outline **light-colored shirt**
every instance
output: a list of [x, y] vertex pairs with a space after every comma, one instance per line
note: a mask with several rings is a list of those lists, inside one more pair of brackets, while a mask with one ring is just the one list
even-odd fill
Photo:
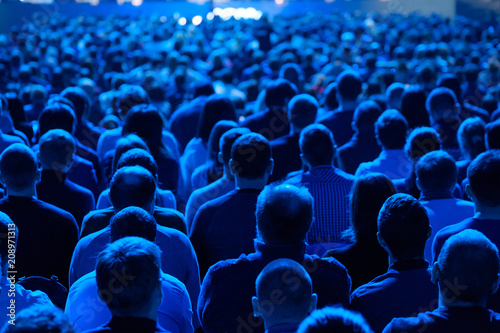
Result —
[[358, 177], [371, 172], [383, 173], [391, 179], [398, 179], [410, 177], [412, 166], [412, 164], [405, 151], [401, 149], [402, 150], [383, 150], [377, 158], [370, 162], [365, 162], [360, 164], [355, 174]]
[[191, 184], [191, 178], [196, 168], [206, 163], [208, 158], [207, 145], [203, 142], [201, 138], [193, 138], [187, 145], [185, 149], [183, 154], [180, 159], [180, 164], [182, 176], [182, 182], [183, 188], [178, 188], [179, 195], [183, 198], [187, 200], [192, 191]]

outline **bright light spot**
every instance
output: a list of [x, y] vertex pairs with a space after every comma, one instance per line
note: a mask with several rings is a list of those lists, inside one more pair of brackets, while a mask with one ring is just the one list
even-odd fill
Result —
[[160, 22], [165, 23], [167, 21], [167, 17], [165, 16], [161, 16], [160, 18]]
[[117, 0], [117, 4], [119, 5], [123, 5], [124, 4], [124, 0]]
[[188, 20], [184, 17], [181, 17], [180, 19], [179, 17], [178, 24], [182, 26], [186, 25], [187, 21]]
[[174, 19], [177, 20], [180, 18], [180, 13], [179, 12], [175, 12], [173, 15]]
[[335, 1], [336, 0], [325, 0], [326, 3], [331, 3]]
[[137, 7], [138, 6], [142, 5], [143, 1], [144, 0], [131, 0], [131, 3], [132, 5]]
[[257, 11], [257, 12], [254, 17], [255, 20], [260, 20], [263, 14], [262, 11]]
[[216, 8], [214, 8], [213, 13], [215, 15], [220, 16], [222, 12], [222, 8], [218, 7]]
[[97, 6], [99, 4], [100, 0], [90, 0], [90, 4], [93, 6]]
[[275, 0], [276, 5], [283, 5], [284, 4], [284, 0]]
[[[236, 20], [243, 19], [248, 19], [259, 20], [262, 16], [262, 11], [257, 11], [254, 7], [242, 8], [237, 8], [228, 7], [223, 9], [218, 7], [213, 10], [213, 15], [218, 16], [227, 21], [232, 18], [235, 18]], [[282, 1], [283, 4], [285, 0], [274, 0], [277, 1]], [[207, 19], [209, 19], [209, 15], [212, 13], [207, 14]]]
[[194, 16], [192, 20], [192, 24], [196, 26], [199, 26], [197, 25], [201, 24], [202, 20], [202, 17], [199, 15], [195, 16]]
[[213, 20], [215, 16], [213, 12], [209, 12], [206, 16], [207, 20], [211, 21], [212, 20]]

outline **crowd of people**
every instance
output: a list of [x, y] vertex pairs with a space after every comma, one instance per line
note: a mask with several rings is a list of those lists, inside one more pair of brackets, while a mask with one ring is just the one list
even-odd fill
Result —
[[0, 244], [1, 282], [0, 305], [6, 313], [0, 320], [5, 332], [245, 332], [249, 333], [384, 332], [500, 332], [499, 260], [500, 230], [500, 25], [457, 17], [453, 21], [437, 16], [387, 14], [303, 13], [294, 17], [263, 17], [259, 20], [214, 18], [199, 25], [181, 25], [171, 17], [148, 16], [128, 17], [39, 17], [0, 36]]

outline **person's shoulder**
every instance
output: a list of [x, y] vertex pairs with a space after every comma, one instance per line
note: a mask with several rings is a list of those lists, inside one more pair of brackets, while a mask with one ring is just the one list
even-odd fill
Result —
[[114, 211], [113, 207], [107, 207], [107, 208], [90, 211], [84, 218], [84, 223], [88, 221], [96, 220], [106, 218], [110, 218], [114, 215]]
[[184, 221], [184, 217], [183, 214], [176, 210], [175, 209], [157, 206], [155, 206], [153, 215], [156, 217], [168, 218], [172, 219], [176, 219]]
[[51, 305], [53, 304], [49, 297], [43, 291], [37, 290], [34, 291], [25, 289], [24, 287], [19, 284], [15, 285], [16, 290], [16, 294], [15, 296], [17, 305], [20, 305], [21, 300], [30, 305], [36, 305], [34, 304], [45, 305]]
[[356, 178], [355, 176], [344, 171], [339, 168], [334, 168], [336, 174], [344, 180], [349, 182], [353, 182]]
[[447, 238], [457, 233], [466, 229], [471, 226], [472, 223], [473, 225], [474, 219], [472, 218], [468, 218], [458, 223], [447, 226], [443, 228], [437, 232], [435, 238], [436, 240], [444, 238]]
[[72, 191], [86, 197], [92, 197], [93, 199], [93, 193], [88, 189], [80, 185], [79, 185], [68, 179], [67, 178], [65, 183], [67, 187], [68, 188]]
[[428, 331], [424, 328], [433, 320], [431, 316], [427, 313], [420, 313], [417, 317], [399, 318], [393, 318], [389, 324], [384, 328], [383, 333], [395, 333], [402, 332], [400, 333], [424, 332]]
[[232, 279], [235, 277], [235, 273], [242, 270], [246, 271], [246, 269], [256, 262], [253, 259], [253, 254], [241, 254], [240, 257], [231, 259], [222, 260], [211, 266], [206, 274], [205, 279], [216, 281], [220, 281], [226, 279]]
[[51, 215], [59, 221], [63, 221], [73, 223], [74, 223], [76, 227], [76, 221], [72, 215], [68, 212], [56, 206], [46, 202], [38, 199], [34, 199], [34, 204], [42, 211], [46, 212], [46, 213]]

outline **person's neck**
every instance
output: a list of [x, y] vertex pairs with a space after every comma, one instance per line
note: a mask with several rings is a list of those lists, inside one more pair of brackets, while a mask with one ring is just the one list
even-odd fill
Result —
[[475, 208], [476, 212], [474, 216], [474, 218], [479, 219], [483, 219], [500, 220], [500, 207], [489, 207], [481, 206], [476, 203], [475, 204]]
[[357, 101], [355, 100], [341, 100], [340, 102], [339, 100], [339, 105], [338, 110], [340, 111], [351, 110], [355, 110], [357, 106]]
[[[441, 286], [440, 286], [438, 302], [439, 306], [448, 307], [481, 307], [486, 308], [487, 302], [487, 297], [475, 302], [470, 302], [456, 299], [456, 297], [446, 297], [441, 290]], [[462, 287], [458, 285], [456, 286], [451, 287], [453, 288], [457, 288], [456, 293], [461, 292], [458, 288]], [[449, 289], [447, 286], [443, 286], [443, 288], [448, 289]]]
[[421, 195], [419, 199], [419, 200], [423, 201], [430, 200], [443, 199], [447, 199], [454, 198], [453, 191], [453, 189], [420, 189], [421, 191]]
[[224, 165], [223, 168], [223, 178], [224, 176], [227, 180], [232, 181], [234, 182], [235, 180], [234, 176], [231, 173], [228, 165]]
[[296, 135], [300, 135], [301, 131], [302, 131], [302, 129], [298, 127], [293, 125], [293, 123], [290, 123], [290, 133], [289, 133], [291, 136]]
[[266, 186], [268, 178], [268, 176], [260, 178], [254, 179], [250, 179], [242, 178], [237, 176], [236, 175], [235, 180], [236, 189], [242, 190], [245, 189], [252, 189], [261, 190]]
[[144, 309], [137, 311], [132, 314], [128, 315], [126, 315], [120, 312], [115, 312], [110, 309], [111, 312], [113, 317], [117, 316], [118, 317], [129, 317], [142, 318], [149, 319], [155, 321], [159, 320], [158, 319], [157, 314], [157, 307], [149, 306]]
[[30, 187], [25, 189], [19, 190], [15, 190], [11, 188], [7, 187], [7, 192], [8, 196], [25, 197], [31, 198], [35, 198], [37, 197], [36, 188], [34, 184]]
[[307, 317], [307, 313], [305, 316], [296, 316], [293, 318], [276, 318], [270, 317], [264, 318], [264, 325], [266, 330], [270, 329], [272, 327], [282, 324], [299, 324]]
[[393, 256], [391, 252], [388, 253], [389, 257], [389, 266], [390, 266], [396, 263], [401, 262], [412, 260], [425, 260], [425, 255], [423, 254], [420, 256], [411, 257], [398, 259]]

